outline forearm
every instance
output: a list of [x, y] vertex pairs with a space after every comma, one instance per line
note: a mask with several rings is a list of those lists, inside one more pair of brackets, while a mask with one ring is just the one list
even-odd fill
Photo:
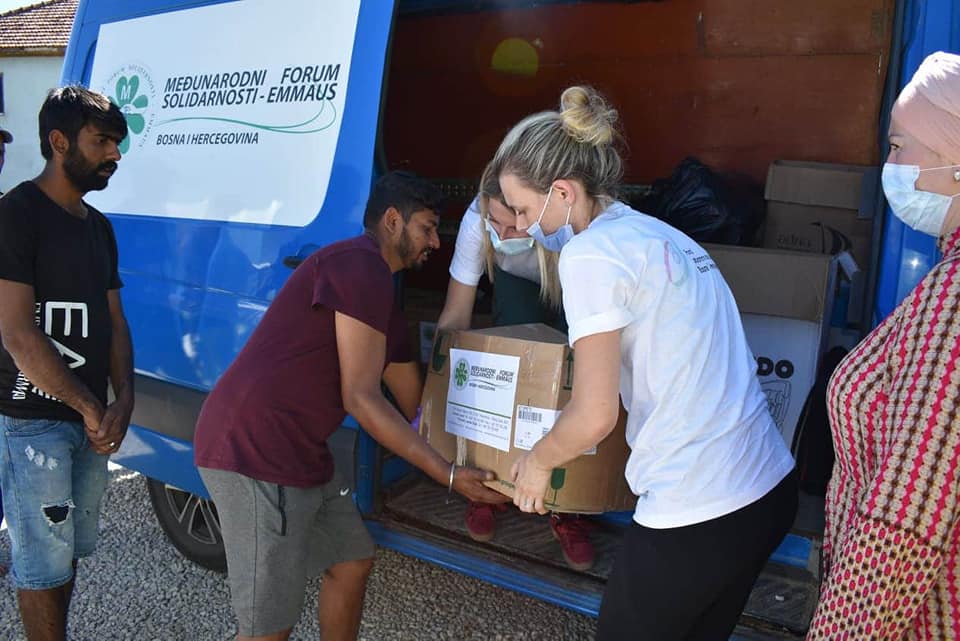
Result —
[[390, 363], [384, 372], [383, 381], [391, 392], [396, 403], [404, 417], [411, 421], [415, 418], [422, 394], [422, 387], [420, 365], [415, 361], [399, 362]]
[[859, 516], [852, 525], [842, 550], [838, 550], [822, 586], [820, 599], [809, 629], [807, 641], [861, 640], [863, 627], [873, 630], [869, 638], [900, 639], [914, 622], [925, 598], [942, 570], [943, 552], [915, 532], [903, 529], [899, 525]]
[[410, 427], [396, 409], [391, 406], [381, 394], [356, 394], [347, 404], [347, 410], [379, 444], [390, 450], [421, 470], [438, 483], [446, 485], [449, 479], [450, 463], [441, 456], [415, 432]]
[[548, 434], [538, 441], [532, 451], [532, 455], [540, 466], [550, 469], [560, 467], [597, 445], [612, 432], [616, 424], [619, 408], [587, 407], [573, 399], [563, 410], [556, 423]]
[[128, 325], [125, 320], [114, 324], [110, 353], [110, 380], [116, 399], [132, 402], [134, 388], [132, 343]]
[[11, 355], [16, 365], [33, 385], [85, 416], [94, 413], [101, 407], [101, 403], [86, 385], [69, 369], [48, 337], [38, 329], [32, 328], [18, 332], [13, 336], [4, 336], [3, 343], [5, 348]]
[[437, 321], [437, 326], [438, 330], [445, 330], [452, 331], [469, 329], [471, 322], [471, 316], [470, 312], [464, 313], [459, 310], [450, 310], [444, 309]]
[[451, 277], [444, 306], [438, 319], [437, 324], [439, 330], [465, 330], [470, 328], [473, 308], [476, 298], [477, 287], [464, 284]]

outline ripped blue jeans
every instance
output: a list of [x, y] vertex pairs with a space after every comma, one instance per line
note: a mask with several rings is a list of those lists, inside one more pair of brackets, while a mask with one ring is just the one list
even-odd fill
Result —
[[100, 504], [106, 485], [108, 456], [95, 453], [86, 437], [82, 423], [39, 419], [23, 419], [0, 415], [0, 488], [12, 549], [12, 577], [17, 589], [38, 590], [54, 588], [65, 584], [73, 578], [73, 560], [92, 554], [96, 545]]

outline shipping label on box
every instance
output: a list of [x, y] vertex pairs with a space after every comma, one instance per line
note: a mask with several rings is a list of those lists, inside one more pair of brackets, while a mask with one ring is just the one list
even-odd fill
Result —
[[446, 414], [446, 431], [505, 452], [510, 451], [511, 424], [513, 416], [520, 357], [457, 349], [449, 349], [453, 370], [449, 379]]
[[[561, 413], [559, 410], [517, 404], [515, 420], [515, 427], [514, 448], [530, 451], [538, 441], [549, 433]], [[587, 450], [583, 455], [595, 455], [598, 449], [594, 447]]]

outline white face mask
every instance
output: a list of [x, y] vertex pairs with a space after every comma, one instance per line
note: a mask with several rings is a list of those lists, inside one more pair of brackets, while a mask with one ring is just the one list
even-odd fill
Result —
[[916, 165], [903, 165], [888, 162], [884, 164], [882, 172], [882, 184], [886, 197], [895, 216], [912, 229], [935, 237], [939, 235], [953, 200], [958, 194], [951, 196], [917, 190], [915, 185], [921, 171], [927, 171], [947, 169], [955, 166], [936, 167], [922, 170]]
[[520, 237], [501, 239], [496, 230], [489, 221], [485, 222], [494, 251], [507, 256], [511, 256], [520, 254], [529, 250], [533, 247], [534, 241], [533, 237]]
[[526, 231], [533, 238], [545, 249], [552, 252], [560, 252], [565, 244], [575, 235], [570, 219], [572, 205], [568, 205], [566, 219], [565, 223], [552, 233], [546, 234], [542, 229], [540, 224], [544, 215], [552, 193], [553, 187], [552, 184], [548, 190], [544, 204], [536, 222], [529, 227]]

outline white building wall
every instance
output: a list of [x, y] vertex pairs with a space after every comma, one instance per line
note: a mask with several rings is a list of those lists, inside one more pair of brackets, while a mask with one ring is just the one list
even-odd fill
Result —
[[60, 85], [63, 56], [37, 56], [33, 57], [0, 57], [0, 70], [3, 74], [4, 113], [0, 114], [0, 126], [13, 134], [14, 142], [6, 147], [6, 158], [0, 178], [0, 191], [5, 192], [22, 181], [37, 176], [45, 165], [39, 149], [38, 120], [39, 110], [49, 90]]

